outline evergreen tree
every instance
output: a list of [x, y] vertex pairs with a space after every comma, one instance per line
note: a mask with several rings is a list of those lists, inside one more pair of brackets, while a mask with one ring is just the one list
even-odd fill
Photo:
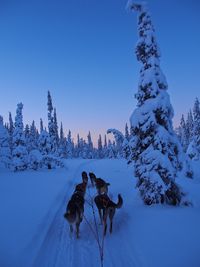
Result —
[[[69, 130], [67, 137], [67, 158], [73, 158], [73, 143], [72, 142], [71, 131]], [[79, 140], [78, 138], [79, 142], [80, 142], [80, 138]], [[79, 138], [79, 136], [77, 137]]]
[[116, 142], [115, 148], [115, 152], [118, 158], [124, 157], [123, 156], [123, 146], [125, 138], [123, 134], [118, 130], [114, 129], [108, 129], [107, 132], [108, 134], [111, 133], [113, 134]]
[[125, 129], [125, 137], [128, 142], [129, 139], [129, 133], [128, 124], [126, 122]]
[[1, 163], [7, 168], [9, 168], [11, 159], [11, 152], [9, 143], [10, 139], [9, 133], [8, 131], [3, 124], [3, 118], [4, 117], [0, 116], [0, 163]]
[[51, 154], [51, 140], [49, 134], [46, 130], [43, 130], [40, 134], [38, 140], [38, 148], [41, 153], [43, 156], [46, 155], [47, 155]]
[[80, 137], [78, 133], [77, 136], [77, 143], [75, 147], [74, 155], [77, 159], [80, 155], [79, 156], [80, 153], [80, 148], [81, 150], [80, 143]]
[[187, 117], [186, 124], [186, 128], [187, 140], [188, 146], [189, 144], [193, 139], [193, 118], [192, 111], [190, 110]]
[[104, 139], [103, 152], [104, 158], [108, 158], [108, 148], [107, 137], [105, 133]]
[[88, 146], [87, 153], [87, 158], [92, 159], [93, 157], [93, 144], [90, 131], [89, 132], [87, 136], [87, 148]]
[[99, 135], [98, 142], [98, 158], [103, 158], [103, 151], [102, 140], [101, 135]]
[[104, 139], [104, 149], [107, 149], [107, 136], [105, 134]]
[[57, 145], [59, 141], [58, 128], [57, 117], [56, 110], [54, 107], [54, 120], [53, 118], [54, 124], [54, 133], [56, 141], [56, 143]]
[[192, 139], [192, 141], [191, 141], [189, 146], [187, 150], [187, 153], [190, 157], [191, 158], [195, 160], [199, 160], [200, 158], [200, 104], [198, 98], [196, 98], [195, 101], [193, 111], [193, 118], [194, 116], [193, 125], [193, 129], [190, 130], [193, 132]]
[[108, 149], [107, 147], [108, 154], [108, 158], [115, 158], [114, 149], [113, 150], [113, 145], [110, 139], [108, 141]]
[[13, 139], [14, 125], [12, 117], [11, 112], [9, 112], [9, 125], [8, 129], [9, 137], [9, 145], [10, 147], [11, 153], [12, 155], [13, 145], [12, 147], [13, 143]]
[[43, 121], [40, 117], [40, 133], [43, 132], [44, 128], [43, 123]]
[[64, 134], [62, 122], [61, 123], [60, 131], [59, 146], [59, 154], [62, 158], [66, 158], [67, 156], [66, 141], [66, 137], [65, 139]]
[[122, 151], [123, 157], [129, 162], [127, 163], [131, 163], [131, 148], [130, 150], [131, 145], [130, 141], [131, 137], [131, 133], [129, 133], [129, 131], [127, 123], [126, 122], [125, 131], [125, 136], [122, 146]]
[[194, 119], [193, 124], [193, 134], [197, 141], [197, 146], [199, 141], [200, 143], [200, 104], [198, 98], [196, 98], [195, 101], [193, 111], [193, 115]]
[[38, 136], [37, 131], [34, 120], [33, 121], [30, 128], [29, 141], [29, 147], [30, 151], [38, 148]]
[[30, 137], [30, 129], [28, 124], [26, 124], [24, 130], [25, 144], [27, 151], [28, 152], [32, 151], [31, 150]]
[[182, 115], [180, 124], [179, 131], [178, 136], [179, 134], [180, 141], [183, 147], [184, 152], [186, 152], [188, 147], [189, 141], [188, 131], [186, 125], [184, 117], [184, 115]]
[[60, 132], [60, 140], [64, 140], [64, 134], [62, 122], [61, 121]]
[[16, 171], [21, 170], [25, 170], [27, 167], [28, 160], [27, 157], [28, 153], [27, 152], [25, 138], [23, 128], [23, 117], [22, 113], [23, 105], [22, 103], [19, 103], [17, 106], [16, 114], [15, 119], [15, 128], [13, 134], [13, 150], [12, 154], [13, 162], [13, 169]]
[[83, 158], [84, 159], [88, 158], [88, 146], [86, 142], [83, 138], [80, 138], [80, 148], [79, 157]]
[[159, 63], [160, 53], [156, 41], [155, 33], [150, 16], [146, 8], [143, 4], [137, 4], [130, 2], [129, 8], [139, 12], [138, 21], [139, 40], [136, 49], [136, 55], [138, 60], [142, 65], [140, 72], [140, 79], [136, 98], [138, 102], [137, 107], [130, 118], [131, 126], [131, 130], [133, 134], [131, 142], [131, 158], [135, 163], [135, 175], [137, 178], [137, 185], [144, 203], [150, 205], [156, 203], [165, 203], [176, 205], [181, 203], [183, 193], [175, 182], [175, 178], [178, 171], [182, 169], [184, 162], [182, 161], [183, 155], [181, 147], [173, 130], [172, 123], [173, 111], [167, 91], [167, 82], [160, 68], [160, 61]]
[[[56, 152], [57, 148], [57, 136], [56, 138], [55, 128], [56, 128], [54, 123], [54, 119], [55, 119], [52, 113], [53, 111], [52, 99], [49, 90], [48, 92], [48, 99], [47, 103], [48, 109], [48, 126], [49, 134], [51, 142], [51, 152], [54, 153]], [[54, 113], [55, 115], [55, 112]]]

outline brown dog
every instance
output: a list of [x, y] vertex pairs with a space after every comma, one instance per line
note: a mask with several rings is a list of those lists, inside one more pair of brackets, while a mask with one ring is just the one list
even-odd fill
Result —
[[[118, 209], [122, 207], [123, 203], [123, 200], [120, 194], [118, 194], [118, 203], [114, 203], [108, 196], [107, 194], [104, 194], [96, 196], [94, 200], [98, 210], [101, 222], [102, 224], [103, 222], [104, 230], [104, 235], [106, 235], [107, 227], [107, 218], [109, 215], [110, 223], [110, 233], [112, 233], [112, 229], [113, 219], [115, 214], [116, 208]], [[102, 212], [103, 210], [103, 214], [102, 216]]]
[[72, 196], [67, 205], [66, 212], [63, 217], [67, 220], [70, 225], [70, 231], [72, 234], [73, 230], [73, 225], [77, 226], [76, 227], [76, 237], [79, 238], [79, 231], [80, 223], [82, 222], [84, 211], [84, 196], [86, 191], [87, 183], [88, 182], [84, 182], [77, 185], [76, 184], [75, 190]]
[[84, 198], [81, 192], [76, 191], [72, 196], [67, 205], [66, 212], [64, 215], [64, 217], [68, 222], [70, 226], [70, 231], [72, 234], [73, 230], [73, 225], [77, 226], [76, 227], [76, 237], [79, 238], [79, 231], [80, 223], [82, 222], [84, 211]]
[[90, 179], [93, 186], [95, 184], [97, 191], [97, 192], [99, 195], [105, 193], [107, 194], [108, 192], [108, 186], [111, 184], [104, 181], [104, 180], [100, 178], [96, 178], [96, 175], [93, 173], [89, 173]]

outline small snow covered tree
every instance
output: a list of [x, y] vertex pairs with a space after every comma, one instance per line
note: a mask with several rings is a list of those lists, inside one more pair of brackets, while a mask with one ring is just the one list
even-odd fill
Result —
[[[73, 158], [73, 151], [74, 153], [73, 149], [74, 151], [73, 144], [71, 135], [71, 131], [69, 130], [67, 137], [67, 149], [66, 147], [67, 151], [67, 158]], [[79, 136], [78, 134], [78, 140], [79, 144], [77, 145], [80, 145], [80, 141]]]
[[7, 168], [9, 168], [11, 159], [11, 152], [9, 143], [10, 139], [9, 140], [9, 135], [8, 131], [3, 124], [3, 118], [4, 117], [0, 116], [0, 163], [1, 163]]
[[178, 135], [180, 139], [180, 141], [183, 147], [184, 152], [186, 152], [189, 143], [188, 134], [185, 121], [184, 116], [182, 115], [180, 123], [180, 126], [178, 131]]
[[49, 134], [46, 130], [44, 130], [40, 133], [38, 141], [38, 148], [42, 155], [46, 155], [51, 154], [51, 142]]
[[12, 117], [11, 112], [9, 112], [9, 126], [8, 130], [9, 134], [9, 142], [11, 153], [12, 155], [13, 146], [12, 148], [13, 144], [13, 139], [14, 125]]
[[130, 119], [132, 136], [130, 141], [131, 147], [131, 160], [135, 162], [135, 175], [137, 179], [137, 186], [141, 196], [145, 204], [149, 205], [157, 203], [166, 203], [176, 205], [181, 204], [183, 194], [175, 181], [176, 173], [182, 169], [184, 163], [182, 159], [183, 155], [182, 148], [176, 135], [173, 130], [172, 123], [173, 111], [167, 91], [167, 82], [161, 70], [159, 60], [160, 56], [160, 52], [156, 42], [155, 31], [149, 14], [145, 5], [141, 3], [137, 4], [129, 0], [129, 9], [139, 12], [138, 21], [139, 40], [136, 47], [136, 55], [138, 60], [142, 65], [140, 72], [140, 79], [136, 98], [138, 102], [137, 106]]
[[190, 157], [191, 158], [195, 160], [199, 160], [200, 158], [200, 104], [198, 99], [197, 97], [194, 104], [193, 113], [193, 118], [194, 116], [193, 125], [193, 130], [192, 139], [188, 148], [187, 153]]
[[44, 130], [43, 121], [40, 117], [40, 133]]
[[99, 136], [98, 141], [98, 158], [102, 159], [104, 157], [103, 152], [102, 138], [100, 134]]
[[193, 123], [193, 118], [192, 111], [190, 110], [187, 117], [186, 124], [186, 130], [187, 134], [188, 146], [189, 144], [193, 139], [193, 126], [194, 128]]
[[38, 148], [38, 135], [34, 120], [33, 121], [30, 128], [29, 141], [29, 147], [30, 151]]
[[104, 138], [104, 142], [103, 149], [104, 158], [108, 158], [108, 146], [107, 141], [107, 137], [105, 134]]
[[54, 132], [56, 143], [56, 145], [58, 145], [59, 139], [58, 131], [58, 127], [57, 118], [56, 110], [54, 107], [54, 116], [53, 120], [54, 124]]
[[23, 128], [23, 118], [22, 114], [23, 104], [21, 103], [20, 102], [17, 106], [15, 121], [15, 128], [13, 134], [13, 147], [12, 156], [13, 162], [12, 160], [13, 169], [16, 171], [24, 170], [27, 169], [28, 157], [27, 159], [28, 152], [27, 154], [26, 143]]
[[115, 155], [113, 145], [110, 139], [108, 141], [108, 149], [107, 147], [108, 158], [115, 158]]
[[93, 144], [91, 135], [90, 130], [87, 136], [87, 158], [92, 159], [93, 157]]
[[107, 132], [108, 134], [111, 133], [113, 134], [116, 142], [116, 153], [118, 158], [124, 157], [123, 156], [123, 145], [125, 137], [119, 130], [113, 129], [108, 129]]
[[80, 154], [79, 156], [80, 152], [80, 137], [78, 133], [77, 136], [77, 142], [74, 149], [74, 156], [75, 158], [79, 158]]
[[131, 130], [129, 134], [128, 124], [126, 122], [125, 129], [125, 136], [122, 146], [123, 157], [129, 162], [127, 163], [131, 163], [131, 158], [130, 160], [131, 155], [131, 151], [130, 147], [131, 147], [130, 141], [131, 137]]
[[66, 140], [66, 137], [65, 139], [64, 134], [62, 122], [61, 121], [60, 134], [59, 143], [59, 147], [58, 152], [61, 158], [66, 158], [67, 156]]

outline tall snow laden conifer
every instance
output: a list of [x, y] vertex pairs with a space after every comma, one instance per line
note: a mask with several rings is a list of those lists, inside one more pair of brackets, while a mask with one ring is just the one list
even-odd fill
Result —
[[136, 48], [136, 55], [138, 60], [142, 65], [140, 72], [140, 77], [138, 89], [136, 96], [138, 102], [137, 107], [130, 118], [132, 139], [130, 142], [131, 146], [131, 160], [135, 162], [135, 175], [137, 178], [137, 186], [141, 196], [145, 204], [149, 205], [157, 203], [165, 203], [177, 205], [184, 201], [182, 199], [183, 194], [175, 181], [176, 175], [183, 167], [183, 161], [184, 154], [172, 126], [173, 109], [170, 103], [169, 96], [167, 92], [167, 82], [161, 70], [159, 61], [160, 53], [156, 40], [154, 28], [149, 14], [144, 4], [136, 4], [130, 0], [129, 5], [130, 9], [138, 12], [138, 25], [139, 39]]
[[[56, 110], [54, 109], [53, 109], [52, 101], [51, 95], [49, 91], [48, 92], [47, 100], [48, 114], [48, 126], [49, 134], [51, 142], [51, 153], [54, 154], [56, 153], [58, 144], [57, 135], [58, 137], [57, 129], [57, 125]], [[54, 114], [53, 111], [53, 110], [54, 110]]]
[[15, 122], [13, 136], [13, 149], [12, 153], [13, 165], [13, 169], [16, 171], [24, 170], [27, 169], [28, 165], [28, 155], [26, 146], [26, 142], [24, 132], [22, 111], [23, 107], [23, 104], [21, 103], [20, 102], [17, 106], [16, 114], [15, 118]]

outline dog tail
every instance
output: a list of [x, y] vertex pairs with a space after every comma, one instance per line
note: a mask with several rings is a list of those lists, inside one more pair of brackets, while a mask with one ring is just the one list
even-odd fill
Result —
[[119, 209], [121, 208], [123, 204], [123, 200], [120, 194], [118, 194], [118, 203], [116, 204], [116, 208]]

